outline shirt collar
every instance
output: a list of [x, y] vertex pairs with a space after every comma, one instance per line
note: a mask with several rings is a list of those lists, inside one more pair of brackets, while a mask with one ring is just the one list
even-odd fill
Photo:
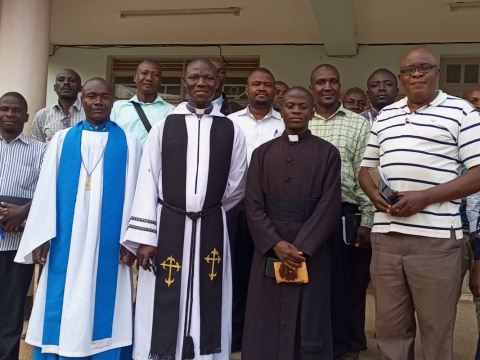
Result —
[[211, 102], [214, 103], [218, 105], [220, 107], [222, 107], [224, 100], [224, 95], [222, 92], [221, 95], [216, 99]]
[[88, 120], [84, 120], [83, 123], [83, 130], [91, 131], [96, 132], [109, 132], [110, 129], [112, 125], [111, 121], [109, 121], [103, 124], [99, 125], [95, 125], [91, 124]]
[[[31, 143], [31, 139], [26, 136], [22, 133], [20, 135], [11, 142], [12, 143], [18, 140], [21, 141], [27, 145], [30, 145]], [[3, 140], [5, 139], [3, 137], [0, 133], [0, 139]]]
[[[81, 101], [77, 98], [74, 103], [70, 108], [71, 110], [72, 108], [78, 111], [81, 109], [82, 105], [81, 106]], [[63, 111], [61, 107], [58, 102], [52, 106], [55, 108], [61, 111]]]
[[254, 117], [250, 111], [250, 106], [249, 104], [246, 108], [238, 112], [240, 114], [246, 115], [250, 117], [254, 120], [256, 121], [260, 121], [264, 119], [270, 118], [274, 118], [277, 120], [282, 120], [282, 118], [279, 112], [273, 109], [273, 107], [272, 106], [266, 116], [262, 119], [258, 120]]
[[[438, 106], [444, 102], [447, 99], [448, 95], [442, 91], [441, 90], [437, 90], [437, 95], [434, 100], [427, 105], [426, 106]], [[408, 106], [408, 98], [407, 96], [402, 99], [395, 104], [404, 111], [408, 113], [410, 112], [410, 110]]]
[[[311, 131], [307, 129], [307, 130], [303, 132], [304, 133], [298, 135], [298, 141], [303, 141], [311, 136], [313, 136], [312, 135]], [[286, 141], [290, 141], [289, 135], [288, 135], [285, 130], [282, 135], [282, 139]], [[296, 142], [291, 142], [294, 143]]]
[[325, 118], [319, 114], [315, 111], [314, 113], [314, 117], [325, 120], [328, 120], [334, 118], [339, 112], [343, 112], [341, 113], [346, 114], [347, 111], [343, 106], [341, 102], [339, 102], [340, 105], [338, 109], [332, 115], [327, 118]]
[[[173, 110], [172, 114], [180, 114], [182, 115], [193, 114], [188, 110], [187, 106], [188, 102], [182, 102]], [[226, 117], [220, 112], [220, 108], [217, 104], [213, 103], [212, 102], [213, 107], [209, 115], [213, 116]]]
[[138, 103], [142, 105], [148, 105], [160, 103], [165, 103], [165, 102], [161, 97], [160, 95], [157, 95], [156, 99], [151, 103], [145, 103], [138, 100], [138, 95], [134, 95], [130, 100], [127, 101], [131, 102], [135, 102]]

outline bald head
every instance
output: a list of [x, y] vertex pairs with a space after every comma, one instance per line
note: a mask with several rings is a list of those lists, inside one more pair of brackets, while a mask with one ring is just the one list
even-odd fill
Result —
[[480, 113], [480, 86], [476, 86], [474, 87], [468, 88], [464, 93], [462, 98], [468, 101], [474, 106], [476, 110]]
[[435, 56], [429, 50], [422, 48], [418, 48], [409, 51], [405, 54], [400, 63], [400, 71], [399, 78], [407, 96], [410, 110], [414, 111], [429, 103], [434, 100], [437, 95], [437, 85], [440, 74], [440, 69], [438, 68]]
[[199, 65], [203, 65], [207, 67], [216, 74], [217, 74], [217, 69], [213, 63], [207, 59], [203, 58], [199, 58], [192, 61], [187, 65], [186, 70], [187, 75], [193, 68], [197, 68]]
[[219, 82], [217, 70], [213, 63], [208, 60], [203, 58], [199, 58], [192, 61], [187, 65], [185, 74], [182, 78], [183, 84], [187, 91], [189, 105], [198, 109], [204, 109], [210, 107], [211, 103], [215, 96], [215, 93], [219, 85]]
[[428, 50], [424, 48], [417, 48], [409, 51], [404, 55], [400, 63], [400, 69], [402, 69], [407, 66], [409, 66], [412, 62], [417, 61], [423, 61], [431, 65], [437, 65], [437, 62], [435, 56]]
[[58, 73], [55, 80], [54, 89], [60, 99], [76, 101], [78, 94], [82, 88], [81, 79], [79, 75], [76, 71], [67, 68], [60, 71]]

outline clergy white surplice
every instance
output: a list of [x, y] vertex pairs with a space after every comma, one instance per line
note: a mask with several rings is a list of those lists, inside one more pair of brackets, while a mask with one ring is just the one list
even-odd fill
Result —
[[[100, 344], [92, 344], [92, 338], [97, 272], [100, 233], [102, 201], [109, 201], [102, 198], [103, 186], [103, 152], [109, 137], [109, 132], [96, 132], [83, 130], [81, 142], [81, 153], [87, 169], [91, 172], [100, 157], [101, 159], [91, 176], [91, 190], [85, 190], [87, 172], [81, 165], [73, 222], [71, 242], [66, 277], [59, 345], [55, 351], [59, 356], [76, 357], [83, 357], [132, 344], [132, 283], [131, 268], [123, 264], [118, 266], [118, 274], [112, 336], [111, 341]], [[50, 143], [45, 158], [25, 230], [15, 261], [21, 263], [32, 263], [32, 250], [57, 236], [56, 223], [56, 194], [59, 162], [67, 129], [56, 134]], [[130, 215], [141, 156], [141, 147], [134, 134], [126, 133], [128, 153], [126, 174], [117, 174], [125, 177], [125, 194], [121, 230], [121, 234], [125, 233]], [[49, 273], [49, 255], [39, 282], [26, 339], [27, 343], [42, 348], [47, 284]]]
[[[194, 339], [196, 359], [207, 360], [230, 360], [232, 301], [232, 283], [231, 260], [225, 213], [243, 199], [246, 173], [246, 148], [245, 137], [241, 129], [234, 123], [234, 141], [228, 182], [222, 203], [223, 207], [224, 239], [222, 316], [221, 353], [201, 356], [199, 351], [200, 337], [200, 316], [199, 285], [200, 245], [195, 248], [195, 272], [193, 290], [192, 326], [190, 335]], [[160, 223], [161, 207], [158, 203], [159, 198], [163, 199], [162, 180], [162, 140], [165, 121], [161, 121], [153, 126], [146, 143], [141, 163], [130, 224], [123, 245], [134, 251], [142, 244], [156, 247], [158, 243], [158, 229], [156, 225]], [[186, 211], [197, 212], [202, 210], [207, 188], [210, 152], [210, 131], [214, 116], [224, 117], [216, 104], [211, 113], [203, 115], [200, 119], [186, 108], [186, 103], [182, 103], [171, 113], [184, 115], [188, 134], [186, 192]], [[151, 349], [152, 329], [156, 279], [153, 273], [140, 269], [138, 282], [136, 304], [134, 355], [134, 360], [147, 360]], [[181, 356], [187, 289], [187, 280], [181, 282], [180, 320], [178, 329], [176, 355], [178, 360]], [[188, 279], [192, 220], [186, 217], [185, 225], [182, 279]], [[197, 242], [200, 238], [201, 218], [197, 226]], [[197, 192], [195, 193], [197, 166], [198, 170]]]

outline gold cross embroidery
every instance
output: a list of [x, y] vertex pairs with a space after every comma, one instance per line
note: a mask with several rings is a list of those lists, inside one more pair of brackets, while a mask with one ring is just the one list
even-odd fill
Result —
[[181, 268], [180, 264], [172, 257], [174, 256], [169, 256], [167, 259], [160, 264], [164, 269], [169, 268], [169, 273], [168, 278], [164, 279], [169, 288], [171, 284], [176, 280], [172, 278], [172, 268], [174, 269], [178, 272]]
[[217, 273], [213, 271], [215, 271], [215, 262], [218, 262], [219, 265], [222, 259], [220, 257], [218, 252], [215, 247], [210, 254], [206, 257], [204, 258], [210, 265], [210, 261], [212, 263], [212, 267], [211, 272], [209, 275], [209, 276], [212, 282], [215, 276], [217, 276]]

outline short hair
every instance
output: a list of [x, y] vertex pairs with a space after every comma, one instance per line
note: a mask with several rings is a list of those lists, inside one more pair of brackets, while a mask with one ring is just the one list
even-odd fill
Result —
[[299, 91], [305, 94], [312, 104], [313, 107], [315, 102], [313, 96], [311, 92], [305, 88], [300, 86], [295, 86], [293, 87], [288, 89], [283, 96], [282, 103], [286, 97], [291, 93], [295, 91]]
[[366, 94], [364, 90], [358, 87], [351, 87], [353, 88], [349, 88], [344, 94], [344, 96], [345, 96], [350, 93], [355, 92], [359, 92], [365, 95], [366, 97]]
[[141, 65], [146, 63], [151, 64], [153, 64], [157, 66], [160, 70], [160, 71], [162, 70], [161, 65], [157, 62], [153, 60], [148, 59], [144, 59], [146, 60], [141, 61], [137, 66], [136, 72], [140, 66]]
[[83, 86], [82, 93], [83, 94], [88, 84], [88, 83], [96, 81], [100, 82], [107, 86], [107, 87], [109, 91], [113, 98], [115, 95], [115, 93], [111, 85], [104, 79], [100, 77], [95, 77], [86, 81]]
[[388, 75], [392, 78], [394, 82], [396, 87], [398, 87], [398, 80], [396, 75], [391, 71], [385, 68], [382, 68], [375, 70], [369, 77], [367, 80], [367, 89], [372, 77], [378, 74], [384, 74]]
[[273, 79], [275, 83], [275, 78], [272, 72], [269, 70], [265, 68], [261, 67], [254, 69], [249, 75], [247, 78], [247, 85], [250, 79], [250, 78], [253, 74], [258, 72], [270, 75]]
[[185, 72], [187, 72], [190, 68], [192, 66], [196, 64], [197, 63], [202, 63], [208, 66], [216, 72], [217, 72], [217, 70], [213, 63], [209, 60], [205, 58], [199, 58], [192, 60], [186, 67]]
[[28, 111], [28, 107], [26, 99], [25, 100], [24, 96], [17, 92], [8, 92], [6, 93], [0, 97], [0, 101], [7, 97], [11, 97], [15, 98], [19, 101], [21, 106], [24, 108], [26, 114]]
[[78, 81], [81, 86], [81, 78], [79, 74], [74, 70], [70, 68], [64, 68], [57, 73], [55, 77], [57, 79], [59, 74], [63, 71], [66, 71], [71, 72]]
[[311, 77], [310, 78], [312, 84], [313, 80], [313, 77], [314, 73], [320, 69], [324, 68], [327, 69], [334, 71], [337, 74], [339, 82], [340, 80], [340, 74], [337, 68], [334, 66], [330, 64], [321, 64], [316, 67], [315, 67], [311, 73]]

